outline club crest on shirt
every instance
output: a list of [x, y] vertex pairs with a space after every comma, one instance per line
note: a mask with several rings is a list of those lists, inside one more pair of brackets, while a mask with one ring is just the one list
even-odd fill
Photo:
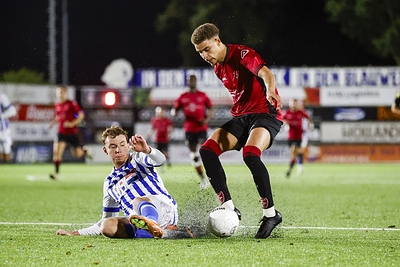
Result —
[[126, 180], [127, 180], [132, 177], [135, 172], [136, 172], [134, 168], [132, 171], [131, 169], [131, 172], [124, 177]]
[[247, 50], [241, 50], [241, 57], [242, 59], [248, 54], [249, 50], [245, 49]]

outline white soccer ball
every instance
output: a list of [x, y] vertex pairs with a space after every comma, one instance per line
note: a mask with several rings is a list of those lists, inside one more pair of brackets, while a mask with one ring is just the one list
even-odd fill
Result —
[[210, 232], [214, 235], [218, 237], [229, 237], [233, 235], [237, 231], [239, 224], [239, 219], [235, 211], [221, 206], [212, 210], [209, 215], [208, 222], [208, 228]]

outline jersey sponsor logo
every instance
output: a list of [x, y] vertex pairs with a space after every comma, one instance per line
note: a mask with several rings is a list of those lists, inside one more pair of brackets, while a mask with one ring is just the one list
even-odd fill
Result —
[[248, 54], [249, 50], [245, 49], [247, 50], [242, 50], [241, 53], [241, 57], [242, 59]]

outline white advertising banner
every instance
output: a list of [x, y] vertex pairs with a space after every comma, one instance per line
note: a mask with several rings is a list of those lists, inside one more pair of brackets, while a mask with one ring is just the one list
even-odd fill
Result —
[[396, 92], [400, 90], [400, 87], [387, 87], [383, 88], [379, 87], [362, 87], [320, 87], [320, 105], [323, 106], [389, 106], [393, 103]]
[[53, 141], [57, 135], [57, 131], [58, 125], [56, 125], [51, 129], [49, 129], [49, 122], [10, 122], [10, 127], [12, 134], [12, 139], [15, 141]]
[[[400, 67], [329, 67], [315, 68], [309, 67], [299, 68], [271, 67], [271, 70], [275, 76], [277, 87], [337, 87], [352, 87], [356, 86], [381, 87], [400, 86]], [[198, 69], [140, 69], [135, 71], [136, 80], [137, 86], [148, 88], [161, 87], [168, 87], [172, 88], [185, 87], [187, 77], [192, 74], [196, 75], [199, 88], [212, 88], [223, 87], [222, 83], [217, 79], [212, 68], [200, 68]]]
[[[4, 84], [0, 84], [0, 92], [4, 93], [9, 97], [11, 102], [15, 103], [32, 104], [52, 104], [56, 102], [56, 92], [57, 86], [49, 85], [38, 85], [16, 84], [10, 84], [6, 83]], [[71, 99], [75, 99], [75, 87], [68, 87], [68, 97]]]
[[333, 142], [342, 143], [400, 143], [400, 124], [396, 122], [322, 122], [320, 126], [321, 134], [321, 141], [324, 143], [329, 143]]

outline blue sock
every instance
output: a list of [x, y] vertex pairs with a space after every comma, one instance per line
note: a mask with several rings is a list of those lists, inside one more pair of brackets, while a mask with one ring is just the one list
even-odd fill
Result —
[[131, 224], [124, 224], [126, 232], [129, 238], [133, 238], [136, 237], [136, 228]]
[[150, 233], [145, 230], [141, 229], [136, 229], [136, 232], [135, 237], [138, 238], [153, 238], [153, 237]]
[[138, 205], [138, 213], [143, 216], [148, 218], [156, 222], [158, 222], [158, 212], [154, 204], [145, 201], [141, 201]]

